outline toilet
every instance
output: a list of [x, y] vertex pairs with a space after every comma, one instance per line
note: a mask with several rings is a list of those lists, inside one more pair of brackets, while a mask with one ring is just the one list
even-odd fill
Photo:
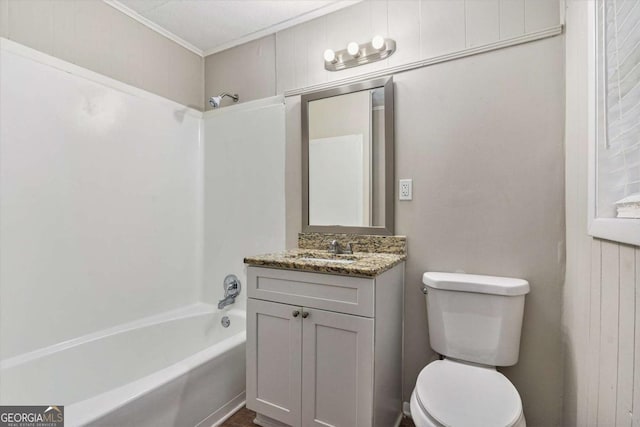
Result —
[[529, 282], [521, 279], [453, 273], [427, 272], [423, 276], [428, 315], [430, 343], [433, 349], [444, 358], [430, 363], [420, 372], [410, 402], [411, 414], [416, 427], [526, 427], [521, 398], [514, 385], [503, 375], [496, 370], [496, 366], [511, 366], [518, 362], [525, 295], [530, 291]]

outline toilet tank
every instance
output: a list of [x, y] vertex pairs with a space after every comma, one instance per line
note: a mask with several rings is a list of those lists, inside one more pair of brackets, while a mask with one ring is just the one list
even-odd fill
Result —
[[437, 353], [448, 357], [485, 365], [498, 366], [511, 366], [518, 362], [525, 295], [530, 291], [529, 283], [522, 279], [453, 273], [428, 272], [423, 275], [426, 297], [430, 340], [431, 346]]

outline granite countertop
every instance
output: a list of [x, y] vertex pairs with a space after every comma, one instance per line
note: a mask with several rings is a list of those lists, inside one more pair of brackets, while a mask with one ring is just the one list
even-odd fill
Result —
[[[352, 254], [330, 254], [327, 250], [309, 249], [295, 249], [282, 252], [244, 257], [244, 263], [254, 266], [334, 274], [365, 277], [374, 277], [405, 260], [406, 254], [356, 252]], [[346, 262], [335, 262], [337, 260]]]

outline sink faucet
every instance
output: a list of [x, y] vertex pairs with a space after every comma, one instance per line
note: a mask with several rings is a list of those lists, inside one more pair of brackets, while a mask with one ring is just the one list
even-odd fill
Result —
[[241, 281], [234, 275], [232, 274], [225, 277], [224, 282], [224, 289], [225, 291], [223, 299], [219, 301], [218, 305], [218, 309], [222, 309], [227, 306], [234, 303], [236, 298], [240, 294], [241, 288]]
[[334, 254], [340, 254], [341, 252], [341, 248], [340, 243], [336, 240], [334, 240], [330, 242], [328, 252]]
[[351, 242], [347, 243], [346, 249], [342, 249], [342, 248], [340, 244], [337, 240], [332, 240], [329, 245], [328, 252], [334, 254], [353, 254], [352, 244]]

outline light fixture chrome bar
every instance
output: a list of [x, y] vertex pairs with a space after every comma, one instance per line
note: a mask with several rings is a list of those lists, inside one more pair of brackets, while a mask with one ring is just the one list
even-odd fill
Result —
[[332, 61], [327, 61], [327, 56], [325, 52], [325, 69], [329, 71], [337, 71], [362, 65], [385, 59], [392, 55], [396, 49], [396, 42], [392, 39], [384, 39], [384, 44], [378, 50], [374, 47], [372, 42], [360, 45], [358, 50], [355, 55], [350, 54], [347, 48], [336, 52]]

